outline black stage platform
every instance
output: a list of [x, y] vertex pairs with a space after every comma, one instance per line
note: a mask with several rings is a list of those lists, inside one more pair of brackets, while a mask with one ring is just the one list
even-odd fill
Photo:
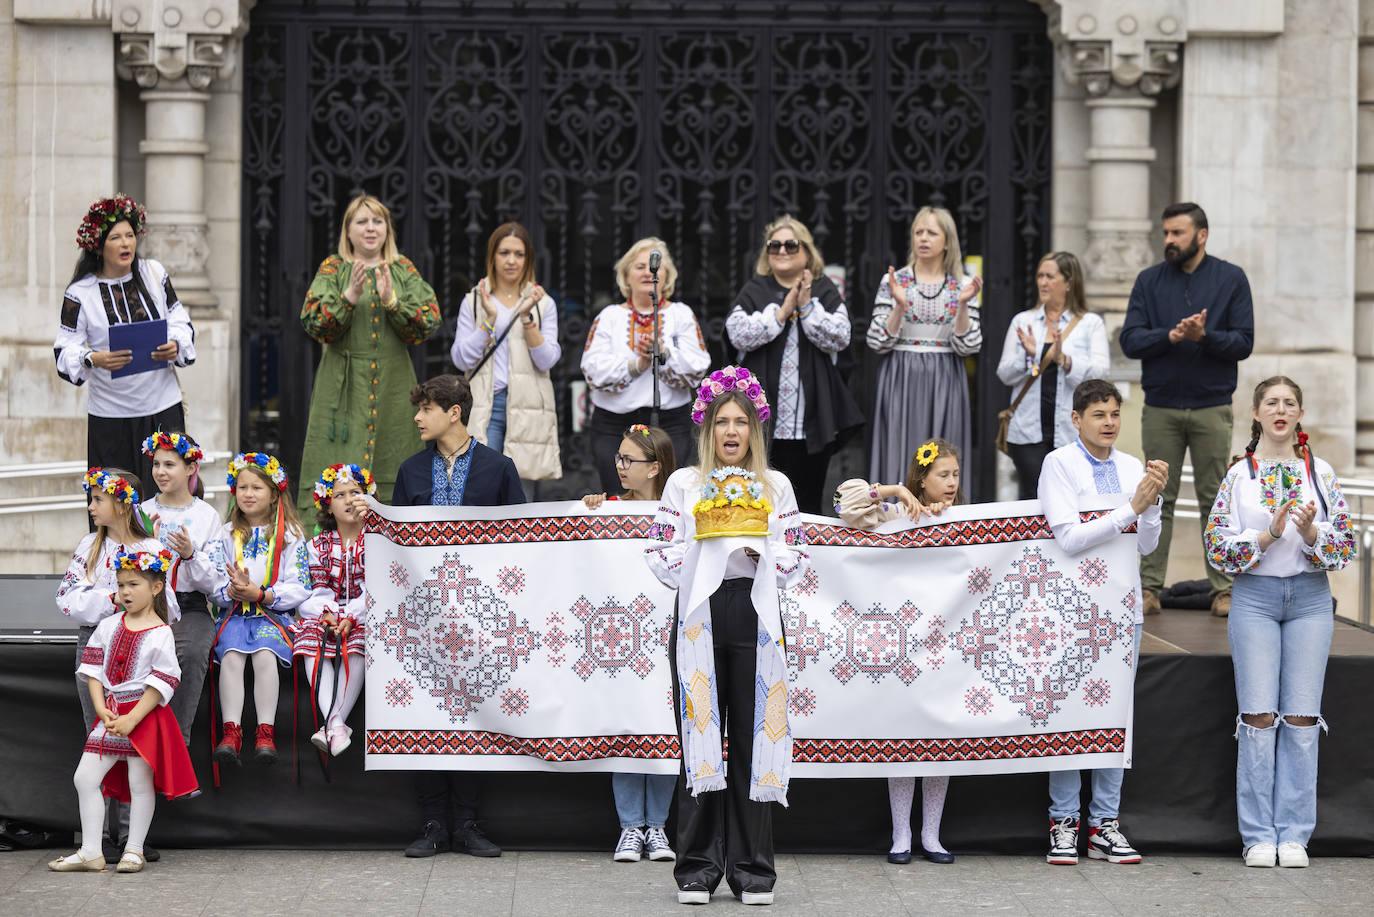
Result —
[[[1168, 612], [1147, 622], [1146, 629], [1172, 634], [1163, 641], [1147, 639], [1136, 684], [1135, 767], [1125, 775], [1122, 825], [1141, 851], [1239, 853], [1234, 797], [1234, 696], [1230, 658], [1221, 654], [1189, 653], [1178, 635], [1191, 627], [1224, 646], [1224, 623], [1199, 612]], [[292, 702], [285, 679], [277, 729], [284, 760], [273, 768], [245, 767], [226, 774], [220, 789], [210, 787], [207, 691], [196, 724], [192, 753], [205, 793], [189, 802], [160, 802], [150, 842], [165, 847], [402, 848], [416, 833], [418, 817], [408, 773], [363, 772], [360, 741], [332, 764], [332, 783], [325, 782], [307, 737], [311, 730], [304, 689], [296, 747], [302, 755], [300, 785], [293, 778], [290, 758]], [[72, 644], [2, 642], [0, 648], [0, 815], [50, 828], [73, 828], [79, 820], [71, 778], [84, 736], [76, 693]], [[1374, 856], [1374, 708], [1368, 702], [1374, 671], [1374, 634], [1338, 622], [1338, 650], [1363, 649], [1362, 655], [1333, 655], [1328, 668], [1324, 711], [1331, 733], [1322, 739], [1318, 825], [1310, 847], [1313, 855]], [[482, 819], [491, 838], [511, 849], [610, 850], [618, 833], [608, 775], [472, 774], [483, 790]], [[798, 780], [792, 784], [789, 809], [774, 809], [775, 838], [780, 851], [882, 854], [890, 841], [885, 780]], [[942, 836], [955, 852], [1038, 853], [1045, 847], [1047, 794], [1043, 775], [956, 777], [951, 782]], [[361, 704], [352, 725], [361, 730]]]

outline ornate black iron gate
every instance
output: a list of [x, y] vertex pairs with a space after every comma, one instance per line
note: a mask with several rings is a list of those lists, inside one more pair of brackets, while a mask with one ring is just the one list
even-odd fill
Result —
[[[1027, 0], [963, 2], [714, 2], [409, 0], [258, 0], [246, 46], [243, 170], [243, 441], [299, 461], [316, 352], [296, 318], [315, 267], [335, 247], [342, 208], [363, 189], [387, 200], [397, 222], [399, 243], [437, 290], [449, 326], [415, 358], [422, 373], [445, 369], [456, 305], [481, 273], [486, 235], [504, 219], [522, 220], [536, 239], [540, 279], [559, 302], [563, 358], [555, 371], [566, 478], [540, 489], [543, 498], [581, 495], [595, 482], [581, 437], [572, 433], [570, 393], [590, 317], [616, 294], [611, 266], [631, 241], [650, 233], [666, 238], [681, 270], [678, 297], [697, 307], [712, 351], [724, 359], [723, 322], [733, 297], [751, 273], [763, 224], [785, 210], [809, 223], [828, 262], [844, 266], [855, 330], [850, 356], [855, 388], [866, 395], [874, 364], [862, 338], [880, 273], [905, 260], [911, 216], [925, 202], [940, 203], [954, 212], [966, 254], [985, 256], [985, 348], [974, 369], [975, 431], [974, 490], [990, 495], [996, 414], [1007, 398], [993, 371], [1009, 317], [1033, 296], [1030, 273], [1046, 245], [1049, 201], [1051, 53], [1043, 15]], [[843, 458], [857, 474], [864, 447]]]

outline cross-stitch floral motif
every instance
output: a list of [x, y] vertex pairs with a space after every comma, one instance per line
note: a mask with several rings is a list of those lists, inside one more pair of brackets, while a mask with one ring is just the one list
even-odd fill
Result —
[[991, 572], [987, 567], [979, 566], [969, 571], [968, 578], [968, 587], [970, 594], [977, 595], [984, 593], [991, 583]]
[[1089, 681], [1084, 688], [1083, 696], [1085, 705], [1089, 707], [1105, 707], [1109, 701], [1111, 694], [1110, 685], [1105, 678], [1097, 678]]
[[413, 701], [412, 686], [411, 681], [392, 677], [385, 686], [385, 697], [389, 706], [400, 708], [408, 706]]
[[816, 711], [816, 697], [814, 691], [808, 688], [799, 688], [795, 687], [790, 690], [789, 705], [789, 712], [792, 716], [803, 717], [809, 716]]
[[582, 595], [569, 611], [580, 623], [580, 632], [575, 632], [574, 640], [583, 654], [573, 663], [573, 670], [584, 682], [599, 671], [612, 678], [626, 669], [642, 680], [654, 669], [656, 648], [666, 642], [667, 629], [654, 619], [655, 606], [647, 597], [641, 594], [629, 603], [621, 604], [612, 596], [597, 605]]
[[501, 709], [504, 714], [510, 717], [522, 717], [529, 711], [530, 703], [528, 692], [523, 689], [512, 689], [508, 688], [502, 693], [501, 702]]
[[968, 689], [964, 695], [964, 705], [967, 712], [974, 716], [981, 716], [990, 715], [993, 710], [993, 694], [987, 687], [976, 686]]
[[388, 577], [393, 584], [403, 589], [410, 587], [410, 579], [409, 572], [399, 561], [392, 561], [389, 566], [388, 571]]
[[500, 568], [497, 579], [498, 587], [504, 595], [518, 595], [524, 590], [526, 581], [525, 572], [518, 566], [513, 565]]
[[1079, 563], [1079, 580], [1086, 585], [1093, 588], [1099, 587], [1107, 581], [1108, 575], [1107, 567], [1104, 559], [1100, 557], [1089, 557]]

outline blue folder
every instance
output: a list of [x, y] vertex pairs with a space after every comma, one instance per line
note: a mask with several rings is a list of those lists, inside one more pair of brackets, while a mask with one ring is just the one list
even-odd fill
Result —
[[115, 379], [165, 368], [170, 363], [153, 359], [152, 352], [168, 341], [166, 318], [148, 321], [116, 324], [109, 327], [109, 351], [130, 350], [132, 354], [131, 362], [124, 367], [110, 373]]

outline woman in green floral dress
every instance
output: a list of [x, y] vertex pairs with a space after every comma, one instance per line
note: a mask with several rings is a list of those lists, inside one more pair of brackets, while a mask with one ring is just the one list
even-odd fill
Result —
[[[321, 263], [302, 308], [301, 321], [306, 333], [325, 346], [315, 378], [299, 481], [311, 481], [326, 466], [343, 461], [373, 469], [380, 501], [389, 502], [399, 463], [422, 447], [409, 404], [409, 393], [417, 381], [407, 347], [422, 343], [439, 328], [441, 317], [435, 293], [410, 260], [398, 252], [389, 209], [371, 194], [356, 197], [345, 211], [337, 252]], [[297, 502], [303, 513], [313, 513], [312, 492], [302, 486]]]

